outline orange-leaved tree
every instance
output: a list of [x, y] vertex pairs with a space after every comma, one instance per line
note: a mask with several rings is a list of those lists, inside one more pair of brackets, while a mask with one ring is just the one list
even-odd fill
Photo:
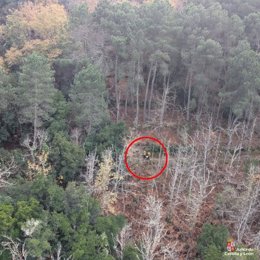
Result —
[[5, 62], [10, 66], [20, 63], [22, 57], [34, 51], [41, 53], [49, 57], [50, 59], [55, 58], [62, 53], [62, 44], [67, 40], [68, 15], [64, 7], [54, 0], [42, 1], [44, 0], [39, 0], [34, 2], [25, 2], [15, 10], [12, 10], [11, 13], [7, 16], [6, 23], [2, 28], [3, 36], [6, 46], [9, 46], [5, 54]]

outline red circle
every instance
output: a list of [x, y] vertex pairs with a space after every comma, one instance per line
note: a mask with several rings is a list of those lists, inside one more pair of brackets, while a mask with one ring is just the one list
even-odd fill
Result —
[[[166, 148], [162, 142], [156, 138], [149, 136], [143, 136], [133, 140], [128, 146], [125, 151], [124, 156], [124, 161], [127, 169], [132, 176], [138, 179], [143, 180], [152, 180], [158, 178], [166, 169], [168, 165], [168, 153]], [[145, 139], [149, 139], [159, 144], [162, 148], [165, 154], [165, 163], [163, 167], [160, 171], [160, 172], [153, 176], [149, 177], [143, 177], [138, 175], [132, 171], [128, 164], [127, 159], [127, 155], [131, 146], [135, 144], [137, 142]]]

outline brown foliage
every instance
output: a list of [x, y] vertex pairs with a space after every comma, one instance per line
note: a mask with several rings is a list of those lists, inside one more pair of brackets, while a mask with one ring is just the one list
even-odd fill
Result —
[[63, 6], [54, 1], [39, 1], [36, 3], [26, 2], [17, 9], [12, 11], [7, 17], [6, 25], [2, 27], [3, 35], [4, 40], [8, 42], [11, 46], [9, 50], [5, 53], [5, 58], [8, 65], [11, 65], [19, 63], [22, 57], [33, 51], [37, 51], [46, 55], [50, 58], [55, 58], [61, 54], [61, 50], [59, 47], [66, 38], [67, 36], [67, 32], [68, 16]]

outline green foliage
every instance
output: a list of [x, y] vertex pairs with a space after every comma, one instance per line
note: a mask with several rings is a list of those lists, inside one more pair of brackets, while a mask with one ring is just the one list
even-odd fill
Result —
[[83, 259], [104, 260], [111, 260], [115, 259], [110, 255], [109, 256], [107, 239], [106, 235], [102, 234], [101, 235], [97, 235], [95, 231], [90, 231], [87, 237], [85, 236], [83, 232], [78, 232], [74, 238], [75, 238], [75, 242], [73, 242], [72, 247], [73, 255], [74, 259], [83, 260]]
[[[219, 256], [219, 252], [224, 252], [226, 245], [229, 233], [228, 230], [225, 226], [219, 225], [220, 226], [216, 226], [209, 224], [204, 224], [202, 230], [202, 232], [198, 239], [197, 247], [199, 252], [201, 256], [206, 257], [212, 256], [216, 257], [213, 259], [218, 259], [220, 258], [215, 258]], [[211, 258], [206, 258], [209, 259]]]
[[4, 141], [7, 141], [11, 136], [15, 135], [16, 132], [19, 125], [17, 119], [15, 111], [16, 96], [15, 92], [15, 88], [13, 87], [11, 78], [12, 77], [0, 69], [0, 143]]
[[99, 126], [97, 130], [91, 134], [87, 136], [85, 143], [85, 149], [87, 153], [89, 153], [95, 150], [99, 156], [103, 153], [102, 152], [109, 148], [113, 148], [116, 153], [120, 152], [122, 149], [122, 138], [124, 137], [126, 130], [124, 123], [120, 123], [116, 124], [114, 123], [111, 123], [103, 125]]
[[105, 233], [108, 239], [108, 242], [110, 246], [110, 248], [113, 248], [114, 244], [114, 237], [116, 236], [126, 223], [125, 224], [125, 220], [123, 216], [109, 216], [105, 217], [98, 217], [97, 219], [96, 228], [99, 233]]
[[0, 68], [0, 113], [7, 109], [8, 105], [9, 107], [11, 103], [13, 103], [15, 96], [13, 95], [15, 95], [13, 86], [11, 84], [10, 76], [6, 73]]
[[[0, 203], [0, 221], [1, 219], [0, 235], [5, 234], [12, 237], [18, 238], [24, 241], [30, 258], [34, 257], [38, 258], [42, 257], [47, 258], [56, 251], [59, 243], [61, 243], [64, 257], [68, 257], [72, 255], [73, 259], [82, 260], [86, 259], [105, 260], [113, 260], [111, 253], [113, 243], [112, 239], [120, 230], [123, 226], [125, 222], [123, 216], [100, 216], [100, 209], [97, 202], [87, 194], [84, 187], [78, 186], [70, 182], [65, 190], [54, 183], [52, 179], [42, 176], [31, 182], [21, 182], [17, 188], [11, 187], [7, 190], [5, 196], [12, 197], [12, 203]], [[12, 230], [17, 230], [16, 234]], [[18, 196], [22, 193], [22, 196]]]
[[0, 121], [0, 144], [3, 143], [8, 143], [12, 138], [12, 142], [15, 143], [19, 141], [18, 131], [19, 127], [19, 122], [17, 119], [17, 115], [14, 110], [10, 107], [2, 113], [1, 112]]
[[257, 52], [259, 52], [260, 50], [260, 11], [256, 12], [253, 12], [246, 17], [245, 20], [245, 26], [246, 24], [245, 32], [251, 45], [252, 49], [253, 49]]
[[36, 199], [30, 197], [28, 201], [19, 201], [17, 202], [14, 216], [17, 222], [17, 224], [19, 227], [27, 220], [31, 218], [36, 218], [40, 216], [40, 212], [39, 203]]
[[228, 0], [230, 1], [222, 0], [218, 0], [226, 10], [228, 10], [230, 14], [237, 14], [241, 17], [243, 18], [244, 17], [251, 13], [255, 12], [255, 10], [259, 10], [260, 9], [260, 5], [259, 1], [255, 0], [249, 0], [245, 1], [241, 0]]
[[33, 233], [33, 237], [31, 238], [27, 238], [26, 240], [26, 244], [31, 256], [40, 258], [41, 257], [44, 255], [49, 255], [47, 254], [51, 253], [51, 242], [55, 235], [54, 234], [51, 229], [46, 225], [48, 224], [43, 224], [43, 222], [42, 221]]
[[[17, 237], [22, 235], [22, 231], [21, 229], [22, 225], [26, 222], [26, 220], [33, 218], [38, 218], [41, 214], [40, 205], [39, 207], [39, 202], [33, 198], [29, 198], [28, 201], [14, 201], [12, 204], [0, 203], [0, 216], [1, 222], [0, 235], [2, 236], [4, 235]], [[0, 240], [1, 242], [1, 237]]]
[[260, 98], [258, 94], [260, 87], [260, 56], [252, 50], [248, 49], [244, 50], [229, 60], [229, 65], [228, 69], [227, 74], [226, 90], [220, 95], [225, 98], [226, 105], [230, 106], [233, 113], [239, 118], [248, 118], [251, 112], [255, 113], [259, 110]]
[[54, 110], [55, 108], [55, 113], [51, 115], [50, 122], [48, 129], [48, 132], [50, 136], [50, 137], [54, 137], [56, 133], [60, 132], [64, 132], [64, 134], [67, 134], [68, 132], [68, 126], [67, 121], [69, 110], [69, 106], [61, 92], [57, 92], [54, 97], [53, 104]]
[[202, 259], [207, 260], [222, 260], [223, 258], [223, 252], [221, 252], [221, 250], [214, 245], [209, 245], [209, 246], [205, 251], [204, 258]]
[[74, 60], [66, 58], [62, 59], [58, 59], [54, 62], [53, 66], [55, 70], [55, 82], [60, 91], [61, 91], [66, 98], [67, 98], [70, 90], [70, 88], [73, 83], [74, 77], [77, 71], [76, 69], [76, 65]]
[[13, 225], [15, 221], [15, 220], [12, 216], [12, 215], [14, 211], [14, 207], [10, 204], [0, 204], [0, 219], [1, 225], [0, 230], [0, 234], [2, 234], [2, 235], [7, 233]]
[[59, 132], [54, 135], [52, 142], [49, 159], [55, 170], [55, 174], [58, 176], [63, 175], [65, 182], [69, 181], [74, 180], [78, 174], [80, 169], [83, 164], [84, 160], [84, 156], [85, 154], [83, 149], [77, 145], [72, 143], [63, 133]]
[[124, 249], [123, 256], [123, 260], [140, 260], [141, 258], [140, 252], [134, 247], [130, 246], [126, 246]]
[[0, 260], [11, 260], [12, 259], [11, 254], [7, 251], [3, 251], [0, 255]]
[[106, 94], [105, 82], [99, 70], [92, 64], [88, 64], [88, 66], [83, 68], [80, 72], [76, 74], [72, 88], [70, 92], [71, 106], [71, 118], [76, 127], [79, 127], [84, 130], [89, 132], [93, 126], [94, 128], [108, 118], [107, 104], [105, 100]]
[[19, 86], [17, 89], [17, 93], [19, 96], [18, 104], [19, 108], [19, 118], [22, 123], [30, 123], [36, 128], [42, 126], [42, 124], [49, 120], [50, 114], [55, 112], [53, 105], [53, 99], [56, 91], [55, 91], [53, 83], [53, 72], [48, 61], [48, 59], [43, 56], [36, 53], [33, 53], [25, 58], [21, 70], [22, 71], [19, 75]]
[[86, 24], [86, 23], [88, 16], [88, 8], [86, 3], [82, 3], [84, 4], [78, 4], [74, 5], [71, 11], [70, 20], [71, 26], [74, 27], [78, 27], [78, 26]]

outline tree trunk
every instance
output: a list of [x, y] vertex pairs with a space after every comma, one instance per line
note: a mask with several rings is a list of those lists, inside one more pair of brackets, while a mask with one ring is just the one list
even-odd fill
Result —
[[149, 110], [149, 117], [150, 119], [151, 111], [151, 105], [153, 97], [154, 85], [156, 77], [157, 71], [157, 61], [154, 68], [153, 79], [152, 77], [151, 91], [149, 101], [148, 112]]
[[183, 104], [185, 104], [186, 100], [185, 99], [185, 95], [186, 89], [188, 85], [189, 77], [189, 71], [188, 71], [186, 76], [184, 90], [183, 100]]
[[135, 122], [136, 126], [138, 126], [139, 120], [139, 108], [140, 110], [139, 103], [139, 96], [140, 80], [140, 57], [138, 58], [137, 69], [137, 75], [138, 77], [136, 91], [136, 115]]
[[133, 64], [132, 69], [131, 82], [132, 82], [130, 90], [130, 101], [132, 107], [134, 103], [134, 91], [135, 93], [134, 89], [135, 85], [136, 69], [136, 61], [134, 61]]
[[[38, 105], [36, 100], [38, 100], [38, 87], [36, 82], [35, 91], [35, 96], [34, 113], [34, 123], [33, 128], [34, 126], [33, 141], [33, 149], [35, 149], [37, 144], [36, 145], [37, 139], [37, 131], [38, 115]], [[32, 157], [33, 163], [35, 163], [35, 159], [34, 156]]]
[[149, 70], [149, 71], [146, 87], [145, 97], [144, 104], [143, 119], [144, 123], [146, 120], [146, 112], [147, 102], [149, 90], [149, 88], [151, 76], [153, 65], [152, 63]]
[[190, 119], [190, 108], [191, 96], [191, 92], [192, 76], [192, 71], [190, 71], [189, 74], [189, 79], [188, 92], [188, 96], [187, 107], [187, 111], [186, 118], [188, 122]]
[[34, 107], [34, 129], [33, 142], [33, 146], [36, 147], [37, 130], [37, 104], [35, 104]]
[[166, 108], [167, 103], [167, 99], [169, 91], [169, 86], [170, 76], [168, 76], [167, 83], [166, 82], [166, 75], [164, 78], [164, 89], [162, 101], [162, 105], [160, 119], [160, 124], [162, 127], [163, 123], [164, 115]]
[[116, 116], [117, 122], [119, 121], [120, 111], [120, 95], [118, 87], [118, 57], [116, 54], [115, 67], [115, 85], [116, 101], [116, 112], [117, 110]]
[[129, 81], [128, 79], [126, 92], [125, 107], [125, 116], [127, 116], [128, 110], [128, 105], [129, 91]]

